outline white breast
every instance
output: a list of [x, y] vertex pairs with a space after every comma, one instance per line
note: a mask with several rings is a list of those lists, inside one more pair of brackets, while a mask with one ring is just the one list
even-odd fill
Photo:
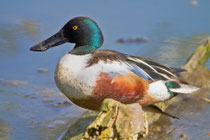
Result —
[[57, 66], [55, 73], [55, 79], [57, 87], [68, 97], [71, 98], [83, 98], [91, 95], [93, 88], [94, 87], [95, 87], [98, 76], [101, 72], [112, 73], [120, 73], [124, 74], [125, 73], [130, 72], [130, 67], [128, 64], [121, 62], [115, 61], [113, 62], [109, 61], [105, 63], [105, 62], [101, 60], [96, 64], [89, 67], [87, 67], [87, 63], [90, 59], [91, 58], [91, 54], [82, 55], [78, 55], [66, 54], [66, 55], [62, 57]]
[[[82, 74], [88, 73], [87, 69], [85, 68], [86, 66], [86, 62], [89, 60], [90, 56], [89, 54], [80, 56], [81, 55], [77, 55], [65, 54], [67, 55], [63, 56], [57, 65], [55, 72], [55, 79], [57, 87], [68, 97], [71, 99], [72, 98], [84, 98], [84, 97], [89, 95], [91, 92], [92, 91], [90, 86], [86, 86], [90, 83], [93, 84], [94, 80], [96, 77], [90, 75], [86, 75], [89, 77], [88, 80], [84, 78], [81, 74], [81, 72], [83, 72]], [[84, 93], [86, 94], [88, 95], [84, 95]]]

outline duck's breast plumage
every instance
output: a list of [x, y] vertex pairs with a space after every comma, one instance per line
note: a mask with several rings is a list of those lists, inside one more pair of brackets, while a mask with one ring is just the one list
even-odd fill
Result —
[[95, 68], [90, 69], [86, 69], [86, 64], [90, 57], [90, 54], [80, 56], [80, 55], [65, 54], [67, 55], [63, 56], [57, 65], [55, 72], [55, 79], [57, 87], [69, 98], [83, 98], [86, 96], [90, 95], [92, 89], [91, 88], [94, 84], [95, 79], [96, 81], [96, 76], [95, 76], [97, 71], [95, 70], [96, 71], [92, 70]]

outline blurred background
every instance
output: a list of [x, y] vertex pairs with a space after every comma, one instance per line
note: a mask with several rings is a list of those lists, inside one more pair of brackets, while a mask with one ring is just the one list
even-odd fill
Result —
[[[72, 104], [68, 99], [64, 97], [56, 87], [54, 80], [54, 70], [58, 61], [63, 55], [71, 50], [74, 44], [66, 44], [42, 53], [32, 52], [28, 51], [30, 47], [56, 33], [70, 19], [77, 16], [87, 16], [95, 20], [101, 28], [103, 32], [105, 41], [101, 49], [110, 49], [134, 55], [145, 57], [149, 57], [161, 63], [176, 67], [183, 65], [197, 46], [205, 41], [210, 35], [210, 20], [209, 16], [210, 10], [210, 1], [192, 0], [178, 0], [174, 1], [164, 0], [131, 0], [64, 0], [60, 1], [44, 0], [38, 0], [34, 1], [22, 0], [15, 1], [7, 0], [1, 0], [0, 3], [0, 100], [0, 140], [7, 140], [14, 139], [21, 140], [54, 139], [60, 136], [64, 132], [66, 128], [77, 120], [85, 110]], [[179, 122], [169, 119], [161, 124], [167, 126], [165, 130], [174, 130], [172, 131], [164, 131], [164, 133], [159, 133], [157, 139], [164, 136], [165, 139], [178, 139], [181, 132], [185, 132], [189, 139], [209, 139], [208, 132], [210, 132], [210, 127], [202, 121], [196, 125], [187, 125], [187, 127], [183, 127], [184, 124], [188, 124], [196, 120], [209, 118], [209, 115], [196, 115], [196, 112], [190, 116], [195, 116], [190, 122], [187, 118]], [[210, 111], [207, 107], [202, 107], [197, 110], [209, 113]], [[206, 67], [210, 68], [210, 62], [208, 62]], [[185, 112], [184, 117], [188, 116]]]

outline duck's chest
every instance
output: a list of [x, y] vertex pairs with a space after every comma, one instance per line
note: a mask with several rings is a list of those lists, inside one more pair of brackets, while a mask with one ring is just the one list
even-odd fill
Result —
[[80, 98], [85, 98], [91, 95], [93, 88], [95, 85], [98, 76], [100, 71], [100, 67], [93, 67], [95, 66], [89, 67], [87, 66], [89, 59], [90, 61], [91, 56], [90, 54], [84, 55], [79, 55], [65, 54], [67, 55], [63, 56], [57, 65], [55, 72], [55, 79], [57, 87], [68, 97], [71, 99]]
[[[118, 84], [113, 82], [113, 78], [118, 75], [122, 75], [131, 72], [129, 65], [125, 63], [118, 61], [113, 61], [101, 59], [94, 62], [92, 61], [96, 60], [91, 54], [81, 55], [76, 55], [68, 54], [62, 57], [57, 66], [55, 73], [55, 79], [57, 87], [61, 90], [61, 92], [65, 95], [72, 101], [76, 104], [82, 107], [94, 110], [97, 110], [100, 106], [101, 102], [106, 98], [112, 98], [124, 102], [131, 102], [131, 97], [137, 99], [136, 91], [130, 91], [128, 87], [123, 84], [123, 80], [121, 80], [122, 85], [121, 86]], [[128, 99], [127, 97], [128, 94]]]

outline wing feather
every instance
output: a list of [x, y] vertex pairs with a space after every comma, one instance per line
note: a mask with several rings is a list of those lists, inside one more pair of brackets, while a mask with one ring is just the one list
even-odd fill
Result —
[[[173, 75], [173, 69], [172, 69], [168, 67], [158, 63], [150, 59], [142, 58], [141, 57], [127, 56], [127, 61], [133, 65], [135, 65], [135, 70], [133, 71], [137, 73], [136, 74], [143, 77], [144, 78], [151, 80], [157, 79], [160, 80], [166, 80], [177, 79], [177, 77], [174, 73]], [[141, 72], [139, 72], [139, 69], [140, 69]], [[143, 70], [145, 72], [142, 72]], [[141, 74], [144, 73], [144, 75]], [[139, 68], [137, 68], [138, 66]]]
[[[130, 71], [131, 71], [140, 76], [148, 80], [154, 81], [159, 80], [172, 80], [179, 81], [178, 77], [175, 75], [179, 72], [184, 71], [183, 69], [171, 68], [164, 65], [158, 63], [149, 58], [144, 58], [136, 56], [128, 55], [117, 52], [115, 51], [105, 50], [99, 51], [101, 50], [93, 52], [92, 55], [92, 59], [89, 60], [88, 63], [87, 67], [91, 66], [98, 63], [98, 62], [103, 61], [106, 63], [113, 62], [118, 62], [124, 65], [125, 64], [130, 67]], [[117, 70], [120, 71], [120, 70], [121, 69]], [[116, 75], [116, 74], [117, 73], [113, 74]]]

